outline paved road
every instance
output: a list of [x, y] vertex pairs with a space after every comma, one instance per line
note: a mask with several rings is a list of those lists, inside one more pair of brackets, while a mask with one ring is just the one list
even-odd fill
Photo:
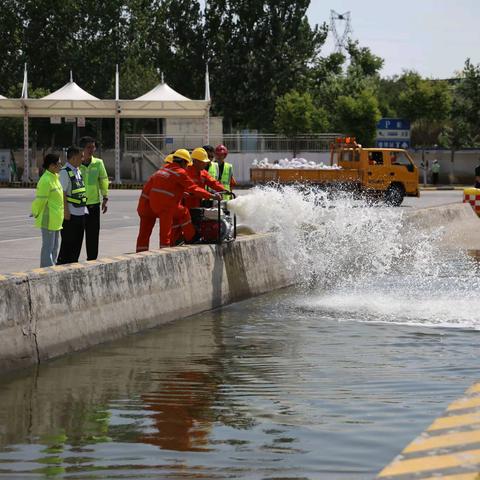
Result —
[[[0, 273], [18, 272], [32, 269], [39, 266], [39, 255], [41, 244], [40, 232], [33, 225], [33, 219], [29, 217], [31, 201], [34, 197], [34, 189], [0, 189]], [[134, 251], [138, 226], [138, 218], [136, 212], [136, 207], [139, 191], [133, 190], [111, 190], [110, 195], [109, 210], [102, 218], [102, 225], [100, 241], [100, 256], [117, 255]], [[420, 199], [414, 198], [405, 199], [404, 208], [421, 208], [461, 202], [463, 197], [462, 191], [423, 191]], [[157, 248], [158, 231], [156, 227], [152, 237], [152, 247]], [[85, 260], [85, 252], [83, 252], [80, 260]], [[246, 194], [246, 190], [239, 193]]]

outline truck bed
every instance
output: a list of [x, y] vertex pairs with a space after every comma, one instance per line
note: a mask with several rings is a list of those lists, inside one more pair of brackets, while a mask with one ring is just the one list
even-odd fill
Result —
[[270, 182], [277, 182], [283, 184], [295, 183], [299, 182], [304, 183], [318, 184], [339, 183], [357, 183], [361, 182], [361, 174], [359, 170], [355, 169], [340, 169], [336, 170], [316, 169], [281, 169], [259, 168], [252, 168], [250, 171], [250, 178], [253, 184], [264, 184]]

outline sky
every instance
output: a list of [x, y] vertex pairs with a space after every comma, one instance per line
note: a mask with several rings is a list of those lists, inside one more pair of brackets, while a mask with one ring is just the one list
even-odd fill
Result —
[[[373, 53], [383, 58], [385, 62], [381, 75], [385, 77], [400, 74], [405, 70], [415, 70], [425, 77], [434, 78], [453, 78], [456, 72], [461, 71], [467, 57], [475, 64], [480, 63], [480, 0], [329, 0], [311, 0], [307, 14], [311, 24], [330, 23], [330, 9], [340, 14], [351, 11], [352, 38], [359, 41], [360, 46], [369, 47]], [[322, 56], [330, 53], [334, 50], [333, 37], [329, 37], [322, 50]], [[337, 23], [337, 30], [343, 34], [343, 25]]]

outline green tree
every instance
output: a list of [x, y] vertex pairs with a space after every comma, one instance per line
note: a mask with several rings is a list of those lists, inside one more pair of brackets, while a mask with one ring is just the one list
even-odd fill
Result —
[[21, 20], [17, 13], [18, 2], [14, 0], [3, 0], [0, 4], [0, 50], [2, 53], [0, 56], [0, 94], [5, 96], [10, 86], [21, 78], [23, 67], [21, 59], [22, 37], [23, 28]]
[[397, 110], [400, 115], [412, 122], [412, 144], [419, 146], [423, 146], [432, 145], [438, 143], [438, 137], [445, 121], [449, 117], [451, 106], [451, 96], [448, 84], [442, 81], [428, 80], [422, 79], [418, 73], [414, 72], [406, 72], [399, 78], [399, 82], [402, 88], [397, 101]]
[[276, 102], [274, 126], [276, 131], [294, 139], [294, 150], [293, 155], [295, 156], [297, 152], [296, 143], [296, 139], [299, 134], [326, 131], [328, 127], [328, 122], [325, 111], [314, 106], [312, 98], [309, 93], [302, 93], [294, 90], [278, 98]]
[[223, 0], [210, 0], [206, 14], [206, 29], [205, 33], [214, 99], [214, 110], [224, 116], [227, 126], [248, 127], [269, 129], [273, 122], [276, 99], [294, 88], [303, 89], [307, 82], [309, 67], [315, 60], [326, 37], [327, 30], [325, 26], [311, 28], [306, 15], [310, 0], [278, 0], [238, 0], [234, 3]]
[[460, 77], [459, 81], [454, 89], [454, 101], [452, 109], [453, 118], [461, 119], [465, 123], [470, 139], [469, 146], [480, 138], [480, 64], [474, 65], [467, 59], [463, 70]]
[[336, 106], [336, 123], [337, 129], [355, 137], [360, 144], [367, 146], [373, 145], [376, 133], [376, 126], [381, 117], [377, 99], [373, 93], [368, 90], [364, 90], [355, 97], [349, 96], [339, 96]]
[[372, 53], [368, 47], [361, 47], [358, 41], [350, 41], [347, 46], [347, 52], [350, 57], [350, 64], [349, 69], [355, 70], [359, 70], [362, 76], [366, 77], [373, 76], [377, 76], [384, 64], [384, 60], [380, 57]]

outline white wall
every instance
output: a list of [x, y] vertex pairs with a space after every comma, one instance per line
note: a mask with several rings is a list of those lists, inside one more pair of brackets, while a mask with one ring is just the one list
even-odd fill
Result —
[[[168, 136], [197, 135], [204, 135], [205, 131], [205, 120], [202, 118], [166, 118], [164, 125], [165, 127], [164, 134]], [[223, 132], [223, 117], [210, 117], [210, 136], [222, 136]]]

